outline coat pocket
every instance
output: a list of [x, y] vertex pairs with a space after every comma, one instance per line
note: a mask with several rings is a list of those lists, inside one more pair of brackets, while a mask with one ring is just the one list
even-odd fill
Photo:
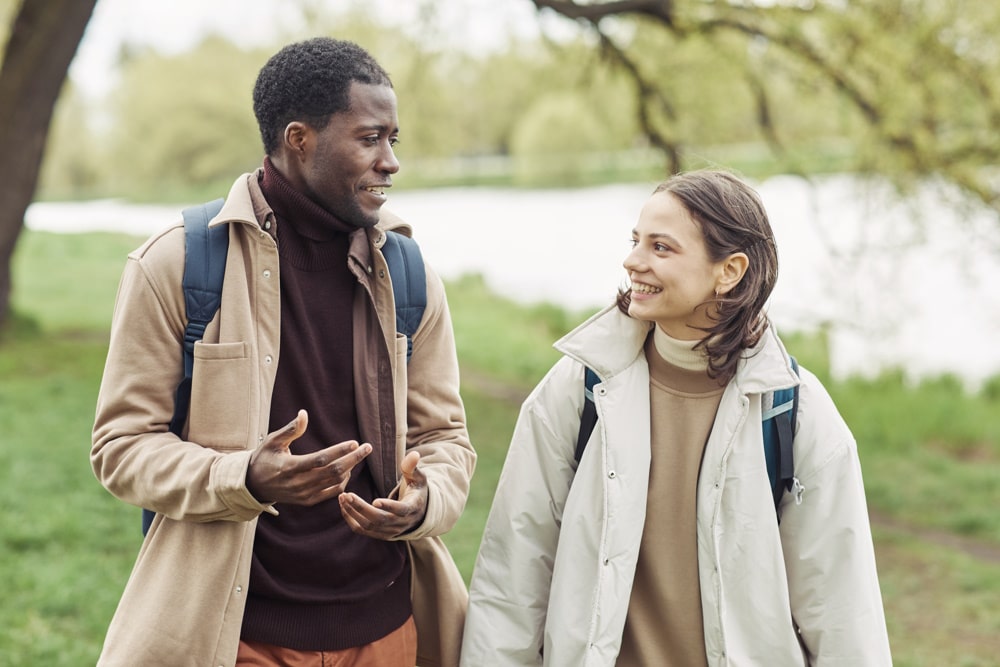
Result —
[[249, 436], [251, 362], [248, 343], [242, 342], [207, 344], [203, 342], [196, 342], [194, 349], [194, 362], [188, 428], [188, 439], [204, 446], [220, 450], [238, 450], [247, 448]]

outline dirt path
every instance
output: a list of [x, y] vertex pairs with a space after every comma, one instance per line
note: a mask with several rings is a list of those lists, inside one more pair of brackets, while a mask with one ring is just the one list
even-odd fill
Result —
[[1000, 544], [980, 539], [965, 536], [939, 529], [913, 525], [883, 513], [877, 510], [869, 509], [870, 519], [873, 527], [885, 529], [919, 539], [919, 540], [961, 552], [985, 563], [1000, 564]]

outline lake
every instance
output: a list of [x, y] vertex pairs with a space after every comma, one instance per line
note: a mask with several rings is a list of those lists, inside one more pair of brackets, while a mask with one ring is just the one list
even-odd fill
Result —
[[[902, 199], [885, 184], [846, 176], [822, 177], [809, 182], [797, 177], [781, 176], [754, 183], [766, 204], [779, 246], [780, 276], [768, 310], [779, 331], [810, 330], [823, 326], [830, 330], [833, 373], [839, 378], [852, 374], [871, 375], [888, 366], [902, 366], [912, 379], [951, 371], [973, 387], [1000, 371], [1000, 348], [993, 342], [1000, 320], [1000, 223], [995, 214], [964, 204], [945, 188], [930, 184]], [[546, 301], [572, 308], [593, 308], [610, 302], [626, 275], [620, 264], [629, 250], [630, 232], [654, 184], [631, 184], [560, 190], [533, 190], [494, 188], [457, 188], [391, 192], [387, 207], [411, 223], [427, 259], [445, 279], [476, 271], [497, 291], [524, 303]], [[103, 200], [73, 203], [34, 203], [27, 212], [28, 228], [69, 233], [96, 230], [118, 231], [145, 236], [177, 219], [179, 206], [139, 205]]]

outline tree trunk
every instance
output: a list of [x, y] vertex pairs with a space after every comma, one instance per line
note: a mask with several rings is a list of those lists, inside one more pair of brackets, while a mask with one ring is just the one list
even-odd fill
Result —
[[0, 153], [5, 157], [0, 162], [0, 327], [9, 315], [11, 288], [11, 262], [15, 246], [24, 224], [25, 213], [34, 196], [53, 110], [71, 63], [97, 0], [23, 0], [14, 20], [0, 70]]

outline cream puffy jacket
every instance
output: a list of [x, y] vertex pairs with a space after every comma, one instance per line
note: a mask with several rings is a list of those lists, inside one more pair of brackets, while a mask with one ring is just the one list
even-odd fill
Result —
[[[641, 536], [646, 516], [649, 463], [649, 374], [642, 347], [650, 327], [611, 308], [594, 316], [555, 345], [564, 355], [524, 402], [491, 510], [472, 579], [462, 658], [463, 667], [522, 665], [593, 667], [614, 665], [621, 642]], [[697, 501], [698, 554], [707, 658], [711, 667], [889, 666], [891, 661], [859, 463], [854, 439], [824, 389], [812, 374], [802, 369], [797, 431], [794, 445], [795, 471], [802, 493], [783, 496], [779, 529], [765, 467], [761, 429], [761, 394], [799, 382], [778, 339], [770, 329], [758, 346], [745, 356], [724, 392], [701, 467]], [[580, 422], [585, 364], [605, 380], [594, 389], [599, 422], [575, 472], [574, 448]]]
[[[196, 349], [191, 408], [184, 440], [167, 431], [180, 378], [185, 311], [180, 285], [183, 271], [184, 233], [180, 222], [153, 237], [127, 259], [116, 302], [109, 351], [97, 407], [90, 461], [99, 480], [117, 498], [156, 512], [106, 637], [99, 665], [228, 667], [235, 663], [244, 607], [257, 517], [273, 508], [259, 504], [246, 489], [245, 478], [251, 454], [267, 435], [270, 403], [280, 347], [280, 272], [276, 243], [259, 226], [269, 212], [253, 173], [237, 179], [219, 215], [210, 224], [228, 224], [230, 238], [221, 308]], [[360, 284], [355, 306], [355, 384], [363, 437], [374, 446], [368, 461], [380, 491], [388, 496], [399, 478], [399, 464], [407, 450], [419, 451], [429, 491], [425, 521], [406, 536], [414, 569], [414, 608], [423, 665], [456, 663], [466, 594], [462, 579], [437, 536], [451, 529], [464, 507], [475, 460], [466, 429], [451, 322], [441, 280], [428, 269], [428, 305], [413, 342], [413, 359], [407, 365], [405, 337], [396, 333], [391, 283], [381, 248], [386, 221], [401, 222], [386, 212], [378, 227], [352, 235], [349, 264]], [[440, 617], [437, 605], [449, 605]]]

